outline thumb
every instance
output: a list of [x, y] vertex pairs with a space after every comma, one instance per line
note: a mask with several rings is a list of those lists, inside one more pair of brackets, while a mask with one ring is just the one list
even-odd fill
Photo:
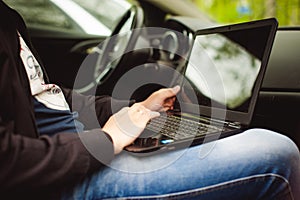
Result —
[[177, 85], [172, 88], [171, 89], [175, 96], [180, 90], [180, 87], [181, 86]]
[[165, 88], [161, 90], [160, 89], [163, 98], [169, 98], [174, 96], [177, 95], [178, 91], [179, 93], [180, 87], [178, 84], [177, 86], [175, 86], [171, 88]]

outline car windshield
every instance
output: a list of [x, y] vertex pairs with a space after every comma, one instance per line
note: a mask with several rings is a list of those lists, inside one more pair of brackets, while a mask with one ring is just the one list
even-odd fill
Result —
[[188, 0], [196, 4], [200, 10], [208, 15], [217, 22], [222, 24], [227, 23], [236, 23], [246, 21], [261, 19], [265, 18], [274, 17], [278, 20], [280, 26], [300, 26], [300, 0], [286, 0], [282, 1], [276, 0]]

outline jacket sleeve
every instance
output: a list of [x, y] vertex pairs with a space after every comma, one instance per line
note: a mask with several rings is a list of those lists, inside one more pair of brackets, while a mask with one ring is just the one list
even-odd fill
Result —
[[33, 117], [31, 121], [31, 106], [26, 90], [17, 77], [19, 73], [15, 70], [16, 66], [2, 48], [4, 46], [0, 44], [0, 93], [2, 98], [0, 108], [0, 193], [11, 191], [28, 193], [47, 190], [56, 191], [79, 182], [92, 173], [109, 163], [114, 157], [113, 145], [110, 137], [99, 129], [94, 129], [80, 134], [68, 133], [59, 133], [52, 137], [45, 136], [37, 137]]
[[[44, 190], [50, 190], [61, 189], [79, 182], [89, 175], [92, 172], [100, 168], [103, 164], [107, 164], [113, 159], [113, 148], [111, 142], [107, 136], [99, 133], [99, 130], [94, 130], [84, 134], [81, 139], [77, 134], [65, 133], [57, 134], [53, 137], [44, 136], [37, 139], [22, 136], [14, 134], [7, 125], [1, 125], [0, 128], [0, 172], [0, 178], [1, 190], [27, 191]], [[96, 146], [101, 155], [96, 155], [102, 160], [97, 161], [87, 150], [83, 143]]]
[[70, 89], [62, 88], [67, 101], [70, 106], [71, 110], [79, 112], [79, 120], [85, 125], [85, 129], [92, 129], [102, 127], [112, 114], [119, 111], [122, 108], [126, 106], [130, 106], [136, 101], [132, 100], [117, 100], [112, 98], [108, 96], [91, 96], [93, 95], [88, 96], [82, 95]]

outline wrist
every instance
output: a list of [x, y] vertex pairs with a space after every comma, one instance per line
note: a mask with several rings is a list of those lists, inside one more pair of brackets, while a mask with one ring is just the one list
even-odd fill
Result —
[[122, 145], [118, 144], [117, 140], [118, 141], [114, 135], [108, 131], [103, 128], [102, 130], [110, 139], [112, 143], [114, 149], [114, 153], [115, 155], [119, 153], [122, 149], [119, 148], [121, 148], [120, 146]]
[[148, 109], [150, 109], [148, 103], [147, 105], [147, 100], [143, 100], [145, 101], [142, 101], [135, 104], [138, 104]]

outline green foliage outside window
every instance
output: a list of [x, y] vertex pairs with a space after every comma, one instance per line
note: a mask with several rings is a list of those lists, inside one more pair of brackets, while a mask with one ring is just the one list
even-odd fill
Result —
[[213, 19], [220, 23], [230, 23], [247, 21], [272, 17], [276, 17], [279, 22], [279, 26], [291, 26], [300, 25], [300, 0], [191, 0], [203, 11], [209, 15]]

